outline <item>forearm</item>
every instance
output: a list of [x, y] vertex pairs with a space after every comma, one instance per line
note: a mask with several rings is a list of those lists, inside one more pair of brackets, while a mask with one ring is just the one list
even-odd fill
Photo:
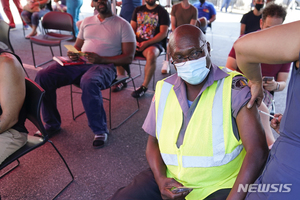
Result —
[[239, 188], [241, 188], [241, 184], [244, 188], [247, 185], [254, 183], [254, 182], [258, 177], [263, 169], [264, 166], [268, 155], [266, 150], [258, 148], [256, 148], [255, 151], [250, 152], [250, 151], [247, 152], [243, 162], [242, 166], [232, 189], [227, 199], [228, 200], [240, 200], [244, 199], [247, 193], [248, 192], [243, 192], [241, 189], [239, 192]]
[[214, 15], [208, 20], [208, 24], [209, 24], [215, 21], [216, 19], [216, 15]]
[[[100, 64], [107, 64], [112, 63], [117, 66], [118, 65], [131, 64], [131, 63], [133, 59], [133, 54], [131, 55], [127, 55], [121, 54], [121, 55], [109, 57], [101, 57], [101, 63], [97, 63]], [[97, 64], [96, 62], [95, 64]]]
[[284, 89], [286, 86], [286, 82], [284, 81], [276, 81], [276, 86], [274, 90], [272, 91], [277, 92], [284, 90]]
[[161, 32], [159, 33], [154, 37], [144, 42], [148, 43], [147, 44], [147, 46], [151, 45], [152, 44], [160, 42], [165, 38], [167, 37], [167, 31], [165, 32]]
[[159, 184], [161, 178], [166, 178], [166, 166], [163, 161], [161, 156], [156, 138], [152, 137], [154, 136], [149, 136], [146, 150], [146, 154], [147, 160], [152, 171], [154, 175], [156, 182]]

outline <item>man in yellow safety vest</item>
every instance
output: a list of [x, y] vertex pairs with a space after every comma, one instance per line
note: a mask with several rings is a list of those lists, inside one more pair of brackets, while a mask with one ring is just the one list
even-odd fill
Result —
[[267, 159], [268, 149], [263, 129], [260, 122], [257, 107], [248, 110], [245, 106], [251, 97], [249, 88], [246, 79], [238, 73], [212, 64], [210, 57], [210, 46], [200, 29], [192, 25], [182, 25], [175, 30], [169, 41], [170, 54], [177, 73], [157, 83], [156, 89], [148, 115], [144, 123], [143, 128], [149, 135], [146, 152], [147, 160], [151, 168], [137, 175], [133, 182], [126, 187], [119, 190], [110, 200], [120, 199], [124, 200], [135, 199], [151, 200], [164, 199], [185, 199], [189, 200], [210, 199], [243, 199], [246, 194], [245, 190], [259, 175]]

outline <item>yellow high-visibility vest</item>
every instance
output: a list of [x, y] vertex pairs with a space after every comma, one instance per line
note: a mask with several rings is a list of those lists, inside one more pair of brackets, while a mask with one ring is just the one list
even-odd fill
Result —
[[187, 187], [196, 187], [186, 198], [188, 200], [198, 200], [203, 199], [212, 193], [221, 189], [232, 188], [238, 174], [246, 153], [243, 147], [241, 140], [237, 140], [233, 133], [231, 107], [231, 98], [232, 78], [240, 73], [234, 72], [228, 72], [229, 76], [215, 82], [204, 91], [186, 128], [184, 139], [182, 145], [178, 148], [176, 144], [183, 120], [183, 113], [173, 88], [175, 86], [163, 80], [157, 83], [155, 95], [156, 107], [156, 136], [158, 140], [161, 155], [167, 167], [167, 176], [173, 178]]

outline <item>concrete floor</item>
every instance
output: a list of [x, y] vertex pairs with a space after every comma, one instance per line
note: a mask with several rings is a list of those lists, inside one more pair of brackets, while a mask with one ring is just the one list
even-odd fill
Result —
[[[103, 200], [107, 199], [119, 188], [128, 184], [132, 179], [137, 174], [148, 166], [145, 156], [145, 150], [147, 138], [147, 134], [143, 131], [141, 127], [147, 114], [152, 97], [154, 93], [151, 87], [143, 98], [140, 99], [140, 110], [129, 120], [123, 125], [116, 130], [111, 131], [108, 144], [105, 148], [96, 150], [92, 148], [93, 134], [88, 125], [86, 115], [82, 115], [74, 121], [71, 116], [70, 99], [70, 91], [69, 86], [57, 89], [58, 107], [62, 117], [62, 132], [55, 136], [51, 139], [65, 158], [75, 176], [75, 180], [57, 199], [92, 199]], [[33, 151], [20, 159], [21, 165], [11, 173], [0, 180], [0, 193], [3, 200], [28, 199], [51, 199], [64, 185], [70, 178], [66, 169], [56, 153], [52, 148], [50, 144], [47, 144]], [[217, 19], [213, 24], [212, 31], [208, 31], [206, 39], [212, 43], [213, 50], [211, 53], [213, 63], [221, 66], [225, 66], [228, 54], [234, 42], [239, 37], [240, 20], [242, 15], [238, 13], [227, 13], [217, 12]], [[34, 79], [37, 71], [48, 66], [46, 64], [40, 68], [34, 68], [32, 58], [29, 40], [25, 39], [21, 28], [21, 24], [17, 24], [17, 29], [11, 32], [11, 41], [16, 53], [20, 56], [31, 79]], [[130, 95], [133, 86], [130, 83], [127, 89], [119, 93], [113, 95], [113, 114], [112, 121], [116, 123], [126, 116], [123, 111], [129, 112], [133, 111], [135, 104], [134, 100]], [[49, 48], [38, 46], [34, 46], [38, 63], [51, 58]], [[284, 112], [286, 90], [276, 94], [276, 112]], [[156, 81], [166, 77], [160, 74], [161, 65], [164, 57], [160, 57], [157, 61]], [[83, 110], [79, 95], [75, 99], [75, 106], [78, 113]], [[27, 123], [28, 129], [32, 135], [36, 130], [31, 124]], [[143, 75], [135, 80], [138, 87], [141, 84], [143, 79]], [[135, 65], [131, 67], [133, 75], [138, 73], [138, 69]], [[92, 14], [88, 11], [82, 12], [81, 17]], [[108, 114], [108, 104], [105, 102], [105, 108]], [[63, 54], [66, 55], [66, 49], [63, 48]], [[64, 42], [64, 44], [74, 44], [71, 42]], [[291, 22], [294, 18], [288, 17]], [[57, 49], [55, 55], [59, 54]]]

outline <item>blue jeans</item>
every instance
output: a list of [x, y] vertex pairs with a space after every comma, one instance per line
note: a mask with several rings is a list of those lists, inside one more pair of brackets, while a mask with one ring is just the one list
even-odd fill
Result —
[[79, 31], [77, 26], [76, 25], [77, 21], [79, 21], [79, 19], [80, 9], [83, 3], [83, 0], [68, 0], [66, 1], [67, 9], [67, 13], [71, 14], [73, 18], [73, 24], [76, 38], [78, 34], [78, 30]]
[[116, 70], [113, 64], [91, 64], [67, 66], [63, 67], [56, 63], [38, 72], [35, 80], [45, 91], [45, 95], [42, 104], [42, 114], [46, 130], [57, 130], [61, 124], [61, 119], [57, 108], [56, 93], [57, 88], [75, 83], [79, 83], [82, 90], [82, 94], [81, 98], [88, 120], [89, 126], [95, 134], [108, 133], [106, 119], [106, 115], [103, 106], [103, 102], [101, 90], [108, 88], [116, 77]]
[[[230, 4], [231, 0], [223, 0], [223, 3], [220, 10], [222, 11], [223, 7], [225, 7], [225, 11], [227, 12], [227, 10]], [[226, 4], [226, 8], [225, 6]]]
[[38, 12], [34, 12], [32, 13], [25, 10], [22, 11], [21, 15], [24, 21], [29, 25], [31, 25], [38, 26], [39, 22], [39, 19], [43, 17], [46, 13], [50, 12], [51, 11], [47, 9], [43, 9]]

